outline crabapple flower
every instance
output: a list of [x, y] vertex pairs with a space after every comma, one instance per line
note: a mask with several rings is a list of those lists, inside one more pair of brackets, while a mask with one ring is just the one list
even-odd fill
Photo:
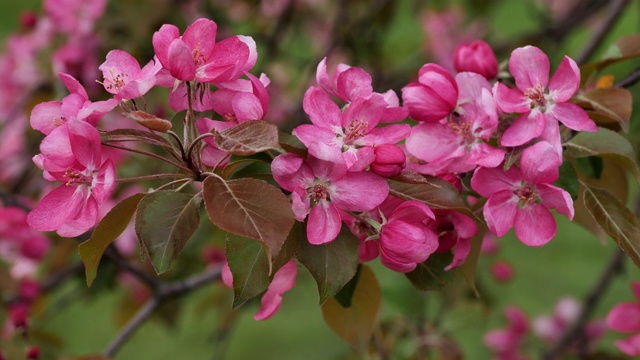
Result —
[[48, 136], [55, 129], [74, 119], [82, 120], [96, 126], [101, 117], [116, 107], [119, 101], [114, 99], [96, 102], [91, 102], [85, 89], [75, 78], [70, 75], [61, 72], [59, 76], [67, 88], [70, 93], [61, 101], [53, 101], [41, 103], [35, 106], [31, 114], [30, 121], [32, 127]]
[[630, 284], [636, 298], [636, 302], [627, 302], [621, 303], [612, 308], [605, 320], [607, 327], [618, 332], [629, 333], [634, 333], [636, 334], [626, 339], [615, 341], [615, 344], [621, 352], [629, 356], [640, 356], [640, 282], [635, 281]]
[[504, 314], [510, 324], [505, 328], [492, 330], [487, 333], [484, 338], [484, 343], [495, 355], [495, 359], [502, 360], [523, 360], [528, 358], [520, 353], [520, 347], [529, 330], [528, 320], [524, 312], [513, 306], [509, 306], [504, 310]]
[[403, 105], [409, 109], [409, 117], [417, 121], [430, 122], [438, 121], [448, 116], [457, 107], [458, 93], [458, 86], [453, 76], [444, 68], [436, 64], [430, 63], [422, 66], [419, 72], [419, 77], [417, 82], [413, 82], [405, 86], [402, 90]]
[[243, 36], [236, 36], [230, 37], [220, 42], [216, 43], [217, 26], [215, 22], [202, 18], [197, 20], [187, 28], [182, 36], [176, 26], [168, 24], [163, 25], [153, 36], [152, 41], [156, 55], [160, 62], [170, 73], [173, 77], [180, 81], [195, 81], [210, 83], [219, 83], [231, 81], [246, 73], [254, 66], [257, 59], [256, 45], [251, 37]]
[[318, 65], [316, 73], [316, 80], [319, 86], [329, 95], [334, 96], [345, 102], [349, 103], [354, 101], [359, 98], [367, 99], [374, 94], [383, 96], [388, 105], [384, 110], [381, 122], [393, 122], [402, 120], [406, 118], [408, 114], [407, 109], [399, 106], [399, 98], [393, 90], [389, 90], [383, 94], [373, 93], [372, 80], [370, 75], [362, 69], [344, 64], [339, 64], [336, 69], [332, 81], [327, 72], [326, 56]]
[[509, 69], [514, 78], [517, 89], [511, 89], [499, 82], [495, 84], [493, 91], [498, 106], [503, 112], [520, 114], [506, 131], [502, 135], [500, 145], [510, 147], [523, 145], [531, 140], [542, 136], [542, 140], [549, 142], [561, 153], [558, 121], [574, 131], [597, 131], [597, 126], [579, 106], [567, 101], [573, 96], [580, 86], [580, 72], [576, 63], [569, 57], [565, 56], [554, 75], [549, 82], [549, 60], [546, 54], [536, 47], [527, 46], [513, 50], [509, 62]]
[[482, 75], [484, 77], [489, 80], [494, 79], [498, 73], [498, 62], [492, 49], [487, 43], [481, 40], [477, 40], [469, 44], [461, 44], [456, 48], [453, 62], [455, 70], [458, 72], [471, 72]]
[[53, 22], [57, 31], [64, 32], [73, 35], [86, 35], [92, 33], [94, 23], [105, 13], [107, 0], [86, 1], [82, 0], [45, 0], [43, 5], [45, 13]]
[[[281, 305], [283, 294], [291, 289], [295, 286], [295, 281], [297, 274], [297, 267], [294, 259], [292, 259], [279, 269], [274, 275], [272, 281], [263, 295], [261, 299], [261, 307], [258, 312], [254, 315], [254, 319], [258, 321], [269, 319], [278, 311]], [[233, 290], [233, 277], [227, 261], [222, 267], [222, 279], [224, 284]]]
[[406, 166], [406, 156], [403, 150], [398, 146], [390, 144], [382, 144], [373, 148], [374, 150], [375, 159], [370, 165], [370, 170], [375, 173], [386, 178], [392, 178], [400, 174]]
[[106, 57], [106, 61], [99, 66], [99, 70], [102, 71], [104, 80], [103, 85], [108, 93], [114, 94], [116, 99], [132, 99], [140, 97], [150, 90], [155, 84], [155, 76], [162, 67], [159, 61], [152, 60], [141, 69], [139, 63], [135, 58], [125, 51], [119, 50], [111, 50]]
[[383, 144], [394, 144], [406, 137], [410, 130], [410, 126], [406, 124], [394, 124], [377, 128], [387, 106], [386, 102], [382, 96], [375, 94], [366, 99], [361, 97], [353, 101], [343, 114], [340, 109], [320, 87], [310, 87], [304, 95], [303, 106], [305, 111], [309, 116], [313, 124], [307, 124], [296, 127], [293, 132], [311, 151], [313, 143], [322, 143], [340, 150], [348, 167], [349, 171], [362, 171], [375, 160], [374, 147]]
[[454, 248], [454, 257], [451, 264], [444, 268], [447, 271], [460, 266], [465, 262], [471, 249], [471, 238], [476, 235], [478, 229], [474, 221], [467, 216], [457, 212], [448, 210], [437, 210], [435, 214], [435, 220], [427, 222], [429, 227], [438, 237], [438, 245], [437, 252], [446, 252]]
[[41, 148], [43, 153], [34, 157], [34, 162], [45, 171], [45, 177], [50, 180], [56, 180], [65, 183], [46, 195], [28, 215], [27, 222], [32, 228], [42, 231], [51, 231], [56, 230], [60, 236], [71, 237], [79, 235], [87, 231], [98, 222], [98, 206], [109, 197], [115, 186], [115, 171], [112, 161], [106, 160], [103, 164], [101, 156], [100, 136], [96, 128], [85, 122], [76, 120], [68, 122], [66, 126], [57, 128], [42, 141]]
[[302, 222], [308, 215], [307, 236], [310, 243], [316, 245], [333, 241], [337, 236], [341, 227], [341, 219], [340, 210], [362, 212], [373, 209], [385, 200], [389, 191], [389, 186], [384, 178], [370, 172], [361, 171], [357, 172], [347, 171], [347, 167], [338, 149], [318, 143], [313, 151], [310, 151], [308, 160], [292, 153], [282, 154], [273, 160], [271, 167], [274, 178], [284, 189], [291, 192], [292, 208], [297, 220]]
[[501, 168], [488, 168], [480, 167], [475, 171], [471, 181], [472, 188], [480, 194], [488, 199], [483, 208], [484, 217], [490, 230], [499, 237], [504, 235], [514, 226], [517, 238], [527, 246], [540, 246], [545, 244], [555, 236], [556, 230], [555, 220], [548, 209], [553, 208], [572, 219], [574, 214], [573, 203], [571, 197], [565, 190], [551, 185], [559, 176], [558, 169], [561, 164], [562, 160], [553, 147], [548, 142], [539, 142], [524, 150], [520, 160], [520, 167], [512, 166], [506, 172]]
[[[555, 306], [553, 315], [540, 316], [535, 318], [533, 322], [533, 329], [535, 334], [548, 344], [553, 344], [560, 340], [564, 334], [573, 324], [579, 317], [581, 310], [581, 306], [579, 302], [570, 297], [566, 297], [559, 300]], [[588, 345], [594, 345], [596, 340], [604, 334], [605, 327], [603, 321], [593, 321], [586, 325], [584, 334], [585, 334]]]
[[412, 128], [406, 143], [407, 150], [411, 155], [429, 164], [419, 172], [434, 175], [447, 171], [460, 173], [474, 170], [478, 165], [486, 167], [497, 167], [505, 157], [505, 150], [492, 147], [487, 144], [498, 125], [498, 117], [496, 105], [491, 92], [491, 88], [487, 80], [480, 75], [468, 72], [456, 74], [456, 86], [459, 90], [456, 112], [451, 116], [435, 121], [425, 121]]

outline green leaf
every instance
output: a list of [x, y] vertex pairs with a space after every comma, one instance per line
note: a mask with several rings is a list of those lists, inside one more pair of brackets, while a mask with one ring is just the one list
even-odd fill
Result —
[[308, 151], [302, 142], [295, 136], [291, 134], [285, 132], [279, 131], [279, 141], [280, 145], [286, 152], [290, 152], [299, 155], [304, 158], [307, 158]]
[[629, 128], [629, 122], [631, 118], [633, 99], [629, 90], [621, 88], [608, 88], [604, 89], [596, 89], [588, 91], [580, 95], [575, 96], [574, 99], [579, 106], [586, 110], [590, 118], [594, 120], [599, 126], [613, 127], [615, 124], [614, 130], [621, 129], [626, 133]]
[[198, 228], [200, 221], [200, 205], [202, 198], [199, 194], [195, 196], [171, 191], [158, 191], [148, 195], [141, 201], [137, 211], [135, 229], [141, 245], [150, 258], [155, 269], [158, 274], [165, 272], [180, 253], [189, 239]]
[[440, 290], [447, 284], [452, 281], [454, 275], [452, 271], [445, 271], [444, 268], [450, 264], [453, 258], [453, 255], [450, 251], [445, 253], [437, 253], [431, 254], [425, 262], [417, 265], [416, 269], [411, 272], [405, 274], [416, 289], [421, 290]]
[[203, 189], [203, 196], [207, 213], [211, 221], [220, 228], [228, 232], [260, 241], [264, 244], [270, 262], [278, 255], [295, 221], [294, 215], [287, 197], [277, 188], [261, 180], [246, 178], [226, 181], [216, 176], [211, 176], [204, 180]]
[[245, 156], [252, 155], [270, 149], [280, 150], [280, 146], [278, 140], [278, 127], [265, 121], [256, 120], [242, 123], [220, 132], [214, 132], [216, 145], [222, 150], [234, 155]]
[[554, 185], [563, 189], [568, 192], [573, 200], [577, 200], [579, 189], [578, 176], [573, 166], [570, 161], [566, 161], [559, 167], [559, 177], [554, 184]]
[[621, 202], [613, 195], [606, 190], [595, 187], [591, 187], [581, 180], [581, 184], [584, 188], [584, 202], [585, 206], [591, 215], [607, 234], [613, 238], [627, 255], [632, 259], [636, 266], [640, 268], [640, 220]]
[[297, 256], [298, 260], [306, 267], [317, 282], [320, 300], [321, 304], [331, 297], [336, 295], [351, 278], [355, 275], [358, 264], [358, 251], [359, 241], [350, 231], [346, 225], [343, 225], [337, 238], [331, 242], [320, 245], [312, 245], [306, 239], [301, 241], [298, 249]]
[[616, 63], [636, 57], [640, 56], [640, 34], [630, 34], [622, 37], [615, 42], [605, 53], [601, 60], [584, 65], [580, 67], [581, 75], [581, 85], [583, 85], [589, 81], [596, 73], [605, 68]]
[[102, 256], [107, 247], [124, 231], [130, 222], [140, 202], [147, 194], [139, 193], [125, 199], [113, 207], [100, 222], [92, 233], [90, 239], [80, 244], [78, 248], [79, 255], [85, 266], [85, 270], [87, 286], [90, 287], [97, 274], [97, 270]]
[[228, 233], [226, 240], [226, 255], [233, 278], [234, 297], [233, 304], [234, 309], [242, 305], [247, 301], [265, 291], [270, 283], [270, 279], [269, 275], [270, 265], [264, 246], [258, 241], [241, 236]]
[[359, 355], [364, 356], [367, 352], [371, 337], [374, 331], [380, 310], [381, 294], [380, 288], [374, 274], [368, 266], [363, 265], [354, 288], [351, 300], [351, 306], [347, 307], [342, 306], [335, 298], [329, 298], [322, 306], [323, 317], [328, 326], [339, 336], [353, 347], [353, 348]]
[[632, 174], [640, 184], [640, 170], [635, 160], [635, 153], [631, 144], [625, 137], [613, 131], [600, 127], [598, 132], [591, 133], [587, 132], [582, 132], [578, 134], [570, 141], [565, 144], [566, 148], [565, 155], [574, 158], [579, 158], [593, 156], [599, 156], [605, 158], [609, 158]]
[[[590, 178], [594, 179], [598, 179], [601, 177], [603, 169], [603, 159], [599, 157], [593, 156], [578, 158], [573, 159], [576, 165], [580, 172]], [[577, 172], [576, 177], [577, 179]]]
[[427, 176], [406, 172], [390, 181], [390, 194], [405, 200], [414, 200], [422, 202], [432, 209], [445, 209], [458, 211], [476, 218], [476, 216], [465, 204], [457, 189], [450, 183], [438, 177]]
[[358, 279], [361, 273], [362, 267], [359, 263], [356, 273], [353, 277], [334, 297], [334, 298], [342, 307], [347, 308], [351, 306], [352, 302], [352, 298], [355, 290], [358, 283]]

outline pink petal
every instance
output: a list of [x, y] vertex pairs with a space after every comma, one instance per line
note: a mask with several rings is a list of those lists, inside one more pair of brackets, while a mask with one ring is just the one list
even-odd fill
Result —
[[309, 145], [309, 153], [308, 160], [315, 176], [317, 178], [321, 181], [331, 180], [331, 181], [342, 178], [347, 172], [347, 167], [344, 161], [341, 150], [337, 147], [328, 145], [321, 142], [315, 142]]
[[239, 92], [233, 97], [232, 104], [237, 119], [239, 123], [245, 122], [251, 120], [262, 120], [265, 114], [263, 111], [262, 104], [254, 94], [248, 93]]
[[281, 305], [283, 293], [291, 289], [295, 284], [295, 280], [297, 273], [296, 261], [292, 259], [279, 270], [275, 274], [273, 279], [266, 292], [262, 297], [260, 310], [254, 315], [254, 319], [258, 321], [265, 320], [271, 317], [277, 312]]
[[580, 85], [580, 70], [574, 60], [573, 60], [565, 55], [562, 61], [552, 78], [549, 85], [549, 95], [555, 102], [559, 103], [568, 101], [576, 92]]
[[638, 334], [633, 336], [626, 339], [621, 340], [617, 340], [614, 342], [615, 344], [621, 352], [629, 356], [640, 356], [640, 334]]
[[394, 220], [398, 220], [408, 222], [422, 223], [428, 219], [435, 220], [435, 216], [432, 210], [425, 204], [418, 201], [412, 200], [408, 200], [410, 201], [405, 201], [395, 208], [392, 213], [387, 220], [390, 222]]
[[372, 80], [370, 75], [362, 69], [357, 67], [352, 67], [340, 73], [337, 79], [337, 92], [342, 100], [346, 102], [352, 102], [359, 98], [366, 98], [370, 96], [373, 91], [372, 84]]
[[197, 74], [199, 81], [214, 83], [225, 82], [234, 80], [243, 74], [243, 69], [251, 55], [251, 51], [248, 45], [236, 36], [225, 39], [217, 44], [207, 63], [199, 68]]
[[502, 83], [498, 82], [494, 85], [493, 92], [497, 106], [505, 113], [526, 113], [530, 111], [530, 101], [522, 92], [517, 89], [511, 89]]
[[169, 70], [172, 76], [183, 81], [191, 81], [195, 79], [196, 67], [191, 53], [191, 49], [180, 39], [176, 39], [170, 43], [168, 50], [168, 58], [170, 62], [168, 67], [165, 65]]
[[410, 125], [406, 124], [394, 124], [380, 127], [373, 129], [361, 139], [362, 144], [372, 146], [384, 144], [394, 144], [400, 141], [405, 139], [410, 133], [411, 129]]
[[507, 190], [503, 190], [492, 195], [484, 205], [483, 210], [484, 217], [490, 230], [500, 237], [506, 234], [514, 224], [515, 219], [518, 208], [518, 198], [514, 195], [512, 191]]
[[47, 135], [58, 126], [64, 123], [62, 110], [61, 108], [62, 102], [54, 101], [44, 102], [37, 105], [32, 110], [30, 118], [30, 123], [33, 129], [38, 130], [44, 134]]
[[82, 208], [85, 201], [83, 187], [78, 187], [61, 185], [43, 197], [35, 208], [28, 214], [27, 219], [28, 224], [33, 228], [40, 231], [50, 231], [57, 230], [62, 224], [70, 219], [75, 218]]
[[463, 265], [467, 258], [470, 252], [471, 248], [471, 242], [469, 238], [463, 238], [461, 237], [455, 247], [454, 252], [454, 256], [452, 260], [451, 264], [444, 268], [444, 270], [448, 271]]
[[419, 82], [429, 88], [433, 90], [436, 95], [449, 105], [450, 109], [455, 108], [458, 98], [458, 87], [454, 77], [452, 76], [450, 72], [441, 66], [433, 63], [429, 63], [422, 66], [419, 72]]
[[542, 203], [546, 208], [553, 208], [559, 213], [567, 216], [571, 220], [573, 219], [574, 211], [573, 201], [567, 191], [552, 185], [544, 184], [537, 184], [537, 191], [541, 199]]
[[299, 187], [297, 188], [291, 193], [292, 207], [296, 220], [303, 222], [305, 218], [306, 218], [310, 211], [310, 198], [304, 189]]
[[265, 87], [268, 83], [270, 81], [265, 74], [264, 79], [267, 83], [263, 83], [262, 78], [260, 80], [253, 75], [247, 72], [246, 76], [250, 79], [253, 94], [255, 95], [260, 102], [263, 113], [267, 114], [268, 108], [269, 97]]
[[317, 87], [310, 87], [304, 95], [303, 104], [304, 111], [308, 114], [313, 124], [322, 127], [330, 129], [341, 128], [341, 121], [342, 113], [338, 107], [329, 97], [324, 91]]
[[500, 168], [487, 168], [481, 167], [476, 170], [471, 180], [471, 187], [482, 196], [487, 198], [498, 192], [503, 190], [512, 191], [515, 185], [520, 182], [521, 178], [520, 170], [516, 167], [512, 165], [507, 172]]
[[336, 143], [336, 135], [333, 131], [326, 128], [314, 125], [308, 124], [304, 124], [297, 127], [293, 130], [293, 134], [300, 139], [300, 140], [305, 146], [309, 147], [315, 142], [322, 142], [330, 146], [341, 146]]
[[394, 221], [386, 224], [382, 229], [379, 242], [380, 246], [380, 257], [382, 264], [395, 271], [402, 272], [409, 272], [415, 269], [416, 265], [425, 261], [436, 250], [438, 245], [437, 236], [420, 223], [412, 224], [402, 221]]
[[334, 91], [332, 83], [328, 75], [327, 70], [326, 62], [327, 58], [325, 56], [318, 65], [316, 72], [316, 80], [319, 86], [329, 95], [338, 96], [336, 92]]
[[548, 57], [543, 51], [536, 47], [532, 46], [525, 46], [514, 50], [511, 55], [509, 62], [509, 70], [515, 79], [516, 85], [523, 93], [529, 89], [539, 85], [543, 88], [546, 88], [549, 80], [549, 74], [550, 66]]
[[175, 26], [170, 24], [163, 24], [159, 30], [155, 32], [152, 38], [152, 42], [154, 49], [156, 55], [160, 62], [165, 68], [169, 69], [170, 67], [171, 60], [169, 56], [169, 47], [172, 42], [180, 37], [179, 29]]
[[541, 141], [525, 149], [522, 153], [520, 161], [520, 167], [523, 179], [530, 184], [547, 183], [552, 183], [556, 181], [559, 176], [558, 170], [563, 161], [558, 155], [552, 145], [546, 142]]
[[43, 162], [44, 170], [53, 171], [64, 171], [75, 163], [75, 158], [69, 138], [68, 126], [62, 126], [55, 129], [47, 136], [43, 139], [40, 145], [40, 150], [45, 159]]
[[343, 158], [347, 166], [348, 170], [352, 172], [356, 172], [363, 171], [368, 166], [375, 160], [375, 153], [373, 147], [366, 146], [358, 149], [352, 148], [348, 149], [347, 151], [343, 152]]
[[333, 241], [339, 234], [341, 227], [341, 219], [338, 209], [331, 203], [324, 200], [320, 200], [319, 203], [312, 208], [308, 217], [307, 228], [307, 237], [310, 244], [319, 245]]
[[95, 176], [91, 184], [92, 197], [94, 197], [98, 204], [99, 204], [106, 200], [111, 194], [115, 188], [115, 174], [116, 176], [115, 168], [113, 163], [109, 158], [102, 165]]
[[545, 119], [544, 115], [535, 109], [528, 113], [524, 113], [518, 117], [510, 127], [505, 131], [500, 140], [500, 145], [510, 147], [520, 146], [541, 135], [545, 126]]
[[70, 144], [74, 155], [78, 162], [91, 171], [97, 169], [101, 161], [101, 157], [100, 136], [97, 129], [91, 125], [82, 121], [75, 120], [68, 123]]
[[387, 104], [381, 96], [372, 96], [366, 99], [362, 98], [358, 98], [352, 102], [341, 117], [341, 123], [343, 128], [347, 128], [356, 120], [363, 119], [367, 125], [366, 132], [370, 131], [377, 126], [386, 108]]
[[553, 117], [571, 129], [578, 131], [594, 132], [598, 130], [594, 121], [589, 118], [585, 110], [575, 104], [566, 102], [562, 103], [556, 103], [550, 110]]
[[182, 41], [191, 49], [192, 53], [196, 52], [206, 60], [210, 57], [214, 49], [217, 31], [217, 26], [215, 22], [208, 19], [200, 18], [187, 27], [182, 37]]
[[389, 193], [389, 186], [385, 179], [375, 174], [368, 172], [350, 172], [338, 180], [332, 181], [329, 190], [331, 200], [336, 207], [343, 210], [352, 211], [367, 211], [373, 209], [382, 203]]
[[452, 132], [448, 125], [439, 123], [427, 123], [425, 122], [413, 127], [406, 141], [406, 147], [408, 152], [419, 159], [428, 162], [440, 162], [464, 155], [465, 151], [463, 144], [461, 144], [462, 138], [456, 133]]
[[640, 304], [636, 303], [627, 302], [625, 303], [621, 303], [612, 308], [606, 318], [606, 326], [616, 331], [628, 333], [631, 332], [636, 332], [640, 331]]
[[78, 213], [76, 217], [67, 221], [62, 224], [56, 232], [61, 236], [70, 238], [78, 236], [86, 232], [98, 223], [98, 204], [93, 196], [89, 196], [83, 206]]
[[274, 179], [285, 189], [289, 191], [293, 191], [297, 188], [306, 188], [308, 180], [313, 180], [313, 174], [310, 167], [304, 159], [298, 155], [291, 153], [278, 155], [271, 163], [271, 168]]
[[71, 94], [76, 94], [83, 98], [85, 101], [89, 99], [85, 88], [81, 85], [79, 81], [72, 76], [68, 74], [64, 73], [59, 73], [58, 75], [65, 85], [65, 86]]
[[640, 282], [636, 281], [632, 281], [631, 283], [631, 287], [636, 299], [640, 300]]
[[249, 51], [249, 54], [243, 66], [239, 69], [239, 73], [250, 75], [249, 70], [251, 70], [256, 63], [258, 57], [256, 44], [253, 38], [249, 36], [237, 35], [236, 37], [242, 42], [246, 45]]
[[530, 246], [541, 246], [549, 242], [556, 235], [556, 225], [552, 214], [542, 205], [537, 204], [530, 206], [524, 206], [518, 209], [515, 218], [514, 224], [516, 236], [523, 244]]
[[226, 260], [223, 266], [221, 273], [221, 277], [223, 282], [228, 288], [233, 289], [233, 276], [228, 263]]
[[112, 94], [118, 93], [121, 89], [107, 86], [116, 83], [114, 77], [118, 77], [120, 81], [127, 83], [133, 80], [141, 70], [140, 66], [135, 58], [125, 51], [119, 50], [111, 50], [106, 57], [106, 61], [99, 66], [99, 70], [103, 73], [105, 89]]
[[402, 88], [402, 96], [404, 105], [409, 111], [409, 117], [417, 121], [434, 122], [444, 118], [451, 113], [455, 105], [452, 106], [450, 102], [446, 101], [435, 91], [417, 82], [413, 82]]
[[500, 165], [504, 159], [506, 152], [503, 148], [496, 148], [489, 145], [483, 142], [481, 142], [471, 147], [469, 154], [469, 156], [466, 161], [467, 163], [489, 168], [496, 167]]

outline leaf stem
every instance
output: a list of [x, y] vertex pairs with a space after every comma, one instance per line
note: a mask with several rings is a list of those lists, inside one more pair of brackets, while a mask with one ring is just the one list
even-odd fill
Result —
[[122, 183], [125, 182], [132, 182], [146, 180], [153, 180], [166, 178], [170, 178], [183, 177], [187, 178], [187, 174], [177, 173], [166, 173], [162, 174], [158, 174], [139, 176], [135, 177], [123, 178], [116, 179], [116, 182]]
[[132, 152], [148, 156], [154, 158], [172, 165], [185, 171], [189, 172], [191, 170], [181, 164], [179, 164], [159, 155], [149, 152], [145, 151], [118, 145], [107, 143], [103, 143], [103, 145], [114, 148]]

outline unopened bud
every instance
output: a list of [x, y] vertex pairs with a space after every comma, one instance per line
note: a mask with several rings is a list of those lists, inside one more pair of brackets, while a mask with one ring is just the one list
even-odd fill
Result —
[[481, 75], [488, 79], [492, 79], [496, 77], [498, 73], [498, 63], [494, 53], [490, 46], [485, 41], [477, 40], [470, 44], [461, 44], [456, 48], [454, 58], [454, 67], [457, 72], [473, 72]]
[[388, 144], [377, 145], [374, 149], [375, 159], [370, 166], [371, 171], [386, 178], [391, 178], [401, 174], [406, 165], [406, 156], [403, 150], [399, 146]]
[[496, 261], [491, 267], [491, 273], [495, 280], [500, 283], [504, 283], [509, 282], [513, 278], [514, 272], [512, 266], [508, 262], [504, 261]]
[[31, 347], [27, 349], [26, 354], [27, 359], [31, 360], [35, 360], [39, 359], [40, 355], [40, 349], [36, 346], [31, 346]]

